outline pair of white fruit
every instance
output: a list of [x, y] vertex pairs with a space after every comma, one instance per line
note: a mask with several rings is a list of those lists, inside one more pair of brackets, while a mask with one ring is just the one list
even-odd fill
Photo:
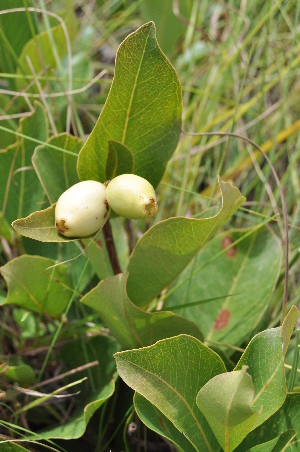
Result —
[[122, 174], [109, 181], [104, 184], [91, 180], [80, 182], [72, 186], [61, 195], [57, 202], [55, 210], [55, 222], [57, 230], [63, 235], [67, 237], [85, 237], [95, 233], [104, 226], [109, 216], [110, 208], [118, 215], [131, 219], [137, 219], [150, 217], [156, 213], [158, 208], [156, 200], [156, 195], [153, 187], [146, 179], [132, 174]]

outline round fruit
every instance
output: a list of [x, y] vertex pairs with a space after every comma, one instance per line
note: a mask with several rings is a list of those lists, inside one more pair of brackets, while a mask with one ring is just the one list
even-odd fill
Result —
[[77, 183], [64, 192], [60, 197], [57, 202], [55, 210], [55, 222], [58, 232], [67, 237], [85, 237], [93, 234], [102, 227], [103, 227], [108, 218], [109, 210], [106, 200], [106, 189], [105, 185], [96, 181], [90, 180]]
[[158, 208], [155, 191], [151, 184], [145, 179], [133, 174], [123, 174], [116, 177], [107, 183], [106, 193], [106, 197], [109, 207], [116, 213], [121, 216], [131, 219], [138, 219], [150, 217], [156, 213]]

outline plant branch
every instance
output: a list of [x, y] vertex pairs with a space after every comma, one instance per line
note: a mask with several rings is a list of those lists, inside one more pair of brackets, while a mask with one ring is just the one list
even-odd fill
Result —
[[117, 254], [111, 228], [110, 221], [108, 220], [105, 224], [102, 230], [106, 245], [107, 251], [109, 255], [110, 262], [113, 269], [115, 275], [122, 273]]

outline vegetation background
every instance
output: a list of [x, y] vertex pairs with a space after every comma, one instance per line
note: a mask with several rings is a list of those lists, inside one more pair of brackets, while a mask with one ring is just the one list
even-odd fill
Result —
[[[258, 332], [278, 326], [290, 307], [299, 305], [300, 127], [300, 86], [299, 71], [300, 55], [299, 0], [222, 0], [96, 0], [62, 1], [0, 0], [0, 205], [1, 215], [0, 344], [1, 362], [0, 438], [20, 440], [29, 433], [31, 439], [24, 444], [0, 442], [0, 451], [45, 450], [162, 450], [176, 450], [171, 442], [146, 427], [135, 414], [132, 403], [133, 391], [116, 375], [113, 354], [121, 349], [98, 313], [77, 301], [110, 273], [102, 269], [110, 266], [106, 251], [100, 257], [85, 249], [87, 242], [63, 244], [43, 243], [20, 237], [11, 227], [11, 222], [36, 210], [48, 207], [42, 186], [36, 189], [37, 178], [31, 158], [37, 146], [43, 146], [50, 139], [53, 146], [77, 153], [93, 129], [105, 103], [113, 79], [116, 53], [122, 41], [146, 22], [155, 22], [158, 43], [176, 71], [182, 88], [183, 104], [182, 131], [178, 145], [170, 160], [157, 190], [159, 211], [152, 221], [134, 221], [113, 217], [110, 223], [121, 269], [125, 272], [133, 248], [149, 227], [171, 217], [204, 218], [215, 215], [219, 207], [218, 175], [225, 181], [232, 181], [247, 200], [216, 239], [191, 264], [193, 270], [202, 262], [211, 261], [193, 287], [191, 303], [204, 305], [199, 322], [210, 346], [221, 345], [217, 350], [229, 371], [233, 370], [250, 339]], [[209, 320], [212, 310], [208, 302], [222, 296], [213, 289], [219, 283], [228, 291], [237, 271], [218, 259], [218, 239], [229, 254], [235, 250], [226, 248], [239, 239], [241, 232], [265, 224], [265, 228], [256, 245], [258, 249], [268, 249], [261, 260], [254, 261], [246, 268], [244, 282], [238, 286], [247, 308], [235, 306], [236, 330], [244, 330], [237, 340], [232, 331], [222, 338], [210, 337]], [[52, 293], [52, 312], [36, 312], [28, 288], [35, 287], [41, 271], [54, 263], [67, 263], [53, 268], [52, 277], [64, 287], [64, 292]], [[148, 307], [149, 312], [156, 309], [158, 301], [165, 301], [165, 307], [193, 321], [196, 313], [184, 310], [181, 301], [185, 296], [187, 272], [173, 286], [167, 288], [160, 299]], [[286, 358], [288, 389], [297, 393], [300, 383], [297, 373], [298, 334], [292, 340]], [[281, 194], [285, 196], [289, 233], [289, 296], [287, 306], [282, 307], [285, 279], [284, 253], [285, 229]], [[281, 187], [276, 182], [269, 164], [248, 141], [211, 132], [231, 132], [248, 138], [258, 144], [268, 156], [276, 171]], [[23, 259], [11, 275], [3, 268], [19, 255]], [[264, 289], [268, 292], [261, 295], [255, 320], [250, 315], [255, 306], [255, 295]], [[20, 285], [12, 299], [7, 287], [17, 279]], [[22, 304], [20, 286], [30, 297]], [[52, 434], [33, 437], [47, 428]], [[30, 268], [30, 275], [22, 276], [25, 267]], [[70, 295], [74, 303], [66, 313]], [[14, 149], [26, 149], [15, 157]], [[289, 450], [297, 450], [298, 439]], [[43, 262], [31, 259], [38, 256], [44, 258]], [[111, 388], [112, 380], [116, 380], [116, 389]], [[102, 366], [95, 365], [100, 355]], [[299, 433], [300, 423], [292, 428]]]

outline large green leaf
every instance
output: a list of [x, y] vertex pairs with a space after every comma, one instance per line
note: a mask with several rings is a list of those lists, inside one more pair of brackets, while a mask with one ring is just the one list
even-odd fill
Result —
[[285, 449], [280, 449], [286, 452], [293, 452], [300, 451], [300, 393], [296, 393], [292, 394], [288, 394], [282, 407], [265, 422], [250, 433], [240, 445], [235, 452], [244, 452], [259, 444], [262, 444], [272, 440], [284, 432], [287, 432], [293, 428], [296, 432], [297, 436], [293, 441], [291, 445]]
[[251, 430], [257, 419], [258, 413], [253, 412], [251, 408], [254, 396], [254, 389], [250, 375], [247, 372], [247, 367], [243, 366], [241, 370], [221, 374], [216, 376], [210, 380], [202, 387], [197, 396], [197, 405], [205, 416], [215, 435], [225, 452], [231, 452], [236, 448]]
[[[62, 149], [61, 151], [45, 146], [38, 146], [35, 150], [32, 160], [35, 169], [38, 176], [51, 204], [55, 203], [61, 194], [73, 185], [79, 182], [76, 165], [77, 165], [77, 156], [82, 145], [82, 140], [65, 133], [52, 137], [48, 142], [48, 143]], [[67, 152], [63, 152], [64, 148]]]
[[[284, 402], [286, 395], [286, 386], [284, 366], [284, 354], [298, 318], [299, 312], [297, 308], [293, 307], [288, 314], [282, 326], [277, 328], [269, 329], [259, 333], [253, 338], [247, 347], [236, 367], [235, 370], [242, 369], [243, 366], [248, 366], [248, 371], [252, 378], [255, 392], [252, 408], [256, 411], [261, 410], [259, 415], [253, 428], [257, 427], [277, 411]], [[284, 337], [285, 343], [285, 347], [283, 347], [282, 335]]]
[[155, 36], [155, 27], [153, 22], [149, 22], [127, 37], [119, 47], [116, 59], [115, 74], [109, 95], [97, 123], [80, 153], [78, 164], [78, 172], [81, 180], [92, 179], [104, 182], [109, 140], [113, 140], [127, 146], [134, 156], [135, 174], [144, 177], [156, 188], [164, 172], [166, 165], [176, 146], [180, 135], [182, 107], [181, 89], [179, 81], [175, 71], [160, 49]]
[[183, 333], [187, 333], [201, 340], [203, 337], [199, 329], [190, 321], [166, 311], [151, 313], [145, 312], [135, 306], [128, 298], [126, 292], [126, 283], [127, 275], [121, 274], [113, 277], [109, 277], [102, 281], [93, 289], [81, 299], [81, 302], [94, 309], [100, 316], [104, 324], [108, 327], [115, 338], [121, 343], [124, 348], [133, 348], [147, 346], [161, 339], [174, 336]]
[[[0, 209], [9, 223], [19, 217], [27, 215], [36, 210], [40, 209], [42, 205], [48, 205], [43, 189], [33, 168], [31, 160], [36, 144], [29, 140], [18, 137], [16, 143], [10, 146], [6, 149], [0, 151], [0, 165], [1, 169], [0, 190]], [[48, 132], [46, 113], [40, 103], [36, 103], [34, 112], [29, 116], [20, 120], [18, 131], [23, 134], [42, 141], [46, 141]]]
[[6, 301], [7, 304], [13, 304], [42, 314], [43, 313], [57, 318], [65, 309], [69, 301], [72, 294], [72, 290], [70, 286], [70, 279], [67, 273], [67, 268], [63, 266], [58, 266], [48, 269], [56, 263], [52, 260], [36, 256], [23, 255], [10, 261], [5, 265], [0, 268], [1, 272], [7, 283], [8, 287], [8, 295]]
[[149, 428], [167, 439], [175, 444], [179, 451], [186, 452], [195, 452], [195, 448], [188, 440], [172, 423], [160, 410], [140, 394], [137, 391], [134, 396], [134, 406], [137, 414], [143, 423]]
[[187, 335], [182, 335], [160, 341], [152, 346], [137, 350], [121, 352], [115, 354], [119, 374], [126, 383], [158, 408], [192, 444], [198, 450], [202, 452], [218, 450], [218, 444], [206, 420], [196, 405], [196, 396], [199, 391], [212, 377], [226, 371], [224, 364], [220, 357], [198, 340]]
[[[245, 340], [261, 319], [267, 307], [275, 286], [281, 267], [282, 247], [278, 238], [267, 229], [252, 230], [242, 231], [232, 231], [220, 234], [201, 250], [194, 261], [187, 267], [178, 280], [178, 288], [166, 299], [165, 308], [176, 312], [194, 321], [202, 328], [206, 340], [218, 341], [233, 345], [239, 345]], [[240, 241], [226, 252], [214, 259], [226, 246], [236, 241]]]
[[[15, 73], [16, 67], [16, 61], [14, 56], [19, 56], [23, 47], [32, 37], [32, 31], [37, 33], [37, 22], [34, 15], [31, 15], [31, 24], [25, 12], [18, 12], [13, 10], [9, 13], [0, 16], [0, 27], [2, 31], [0, 34], [0, 66], [2, 72], [6, 72]], [[8, 9], [12, 9], [12, 4], [11, 0], [1, 0], [0, 7], [1, 11]], [[13, 4], [13, 8], [25, 7], [23, 0], [14, 0]], [[14, 88], [14, 82], [7, 78], [7, 82], [11, 84], [10, 88]]]
[[220, 180], [219, 182], [222, 193], [222, 207], [216, 216], [204, 219], [171, 218], [155, 225], [147, 231], [137, 243], [131, 256], [128, 269], [129, 273], [127, 288], [129, 298], [137, 305], [144, 306], [156, 296], [178, 276], [208, 239], [212, 237], [229, 219], [242, 204], [245, 200], [237, 188]]

